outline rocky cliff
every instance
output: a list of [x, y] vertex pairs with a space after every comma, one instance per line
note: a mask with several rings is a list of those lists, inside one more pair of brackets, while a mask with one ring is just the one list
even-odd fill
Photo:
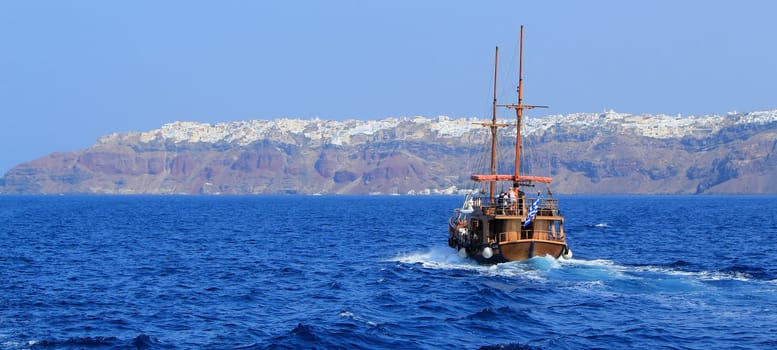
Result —
[[[75, 152], [57, 153], [16, 166], [0, 180], [0, 194], [90, 193], [95, 194], [265, 194], [288, 193], [355, 194], [379, 193], [388, 194], [449, 193], [471, 188], [469, 174], [487, 172], [487, 130], [474, 117], [461, 119], [412, 117], [367, 121], [337, 121], [280, 119], [211, 124], [180, 122], [168, 124], [157, 130], [106, 135], [90, 148]], [[565, 194], [594, 193], [692, 194], [697, 193], [777, 193], [777, 114], [776, 110], [739, 114], [700, 116], [634, 115], [611, 112], [559, 115], [528, 119], [525, 126], [524, 164], [527, 172], [554, 177], [554, 191]], [[500, 142], [510, 150], [515, 133], [508, 128], [500, 130]], [[499, 154], [503, 172], [510, 172], [512, 153]]]

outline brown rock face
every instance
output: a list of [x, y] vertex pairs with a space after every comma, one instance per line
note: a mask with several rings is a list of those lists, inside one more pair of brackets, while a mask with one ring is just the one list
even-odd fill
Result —
[[[243, 146], [229, 144], [144, 142], [127, 137], [100, 143], [86, 150], [68, 153], [57, 153], [19, 165], [8, 172], [0, 181], [0, 193], [11, 194], [93, 193], [104, 194], [240, 194], [329, 193], [336, 194], [405, 193], [427, 189], [470, 188], [469, 174], [487, 171], [487, 162], [469, 159], [470, 155], [489, 152], [487, 147], [466, 141], [473, 137], [445, 138], [427, 130], [413, 129], [401, 124], [399, 129], [351, 137], [359, 143], [335, 145], [310, 141], [298, 136], [262, 140]], [[705, 136], [660, 139], [609, 130], [555, 128], [527, 137], [524, 155], [525, 172], [554, 177], [554, 191], [563, 194], [586, 193], [777, 193], [777, 123], [753, 126], [727, 128]], [[510, 172], [513, 154], [500, 154], [500, 172]], [[413, 140], [396, 140], [410, 135]]]

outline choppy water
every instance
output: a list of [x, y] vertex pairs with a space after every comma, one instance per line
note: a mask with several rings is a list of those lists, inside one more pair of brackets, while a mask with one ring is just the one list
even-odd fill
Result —
[[461, 203], [459, 197], [51, 197], [0, 197], [0, 349], [162, 348], [169, 349], [425, 348], [494, 349], [666, 348], [687, 349], [728, 348], [777, 348], [777, 269], [774, 264], [777, 229], [777, 197], [655, 197], [562, 197], [561, 207], [575, 259], [559, 262], [543, 258], [484, 267], [462, 259], [447, 244], [446, 221], [451, 209]]

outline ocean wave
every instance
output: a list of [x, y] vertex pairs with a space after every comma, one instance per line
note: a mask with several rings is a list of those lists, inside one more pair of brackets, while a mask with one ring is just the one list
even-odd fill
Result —
[[381, 329], [374, 331], [372, 326], [366, 329], [362, 328], [313, 325], [305, 323], [299, 323], [296, 327], [282, 335], [274, 337], [261, 348], [266, 349], [368, 349], [377, 348], [388, 349], [417, 347], [417, 342], [413, 339], [402, 339], [386, 329]]
[[371, 321], [365, 319], [349, 311], [344, 311], [339, 314], [339, 316], [356, 321], [360, 323], [363, 323], [368, 325], [374, 327], [378, 326], [378, 323]]
[[34, 340], [28, 341], [26, 345], [31, 349], [44, 349], [48, 348], [57, 349], [73, 349], [96, 348], [115, 348], [144, 349], [155, 348], [160, 349], [175, 348], [175, 346], [168, 344], [164, 344], [154, 337], [144, 334], [140, 334], [132, 339], [123, 339], [113, 336], [96, 336], [74, 337], [63, 339], [50, 339]]
[[480, 346], [479, 350], [532, 350], [541, 349], [541, 348], [519, 343], [509, 343], [505, 344], [500, 344]]

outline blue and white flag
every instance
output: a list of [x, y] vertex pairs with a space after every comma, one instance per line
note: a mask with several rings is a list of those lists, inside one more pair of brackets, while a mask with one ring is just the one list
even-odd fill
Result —
[[541, 196], [540, 196], [531, 204], [525, 223], [524, 222], [523, 227], [527, 227], [531, 222], [532, 219], [537, 215], [539, 204], [541, 200]]

